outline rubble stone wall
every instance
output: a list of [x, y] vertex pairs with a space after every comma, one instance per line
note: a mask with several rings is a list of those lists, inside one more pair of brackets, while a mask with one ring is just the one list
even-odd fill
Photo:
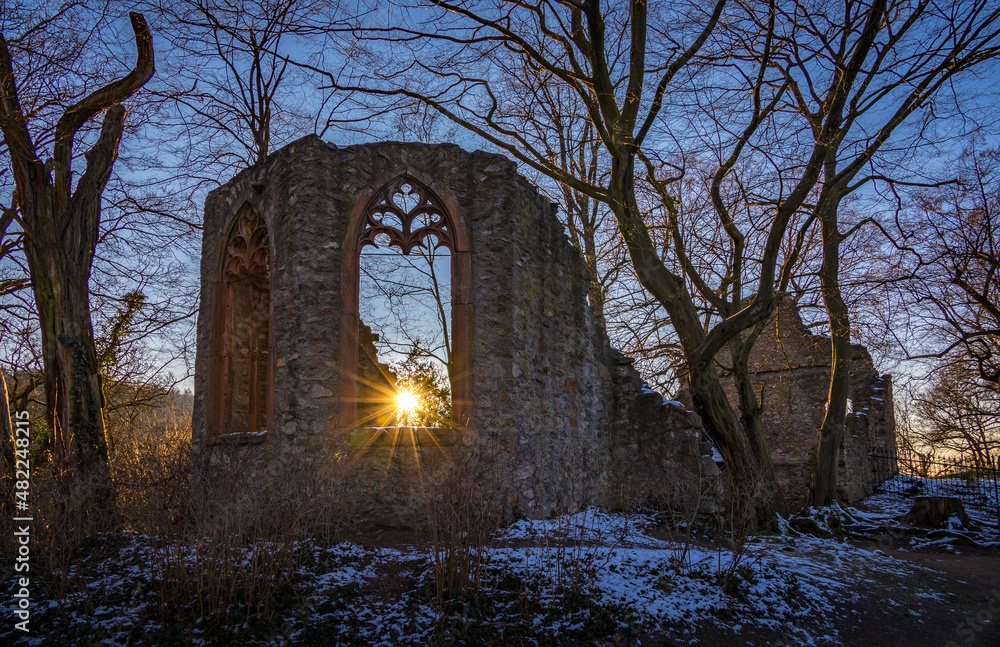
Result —
[[615, 373], [615, 409], [617, 413], [611, 427], [611, 465], [607, 501], [611, 507], [627, 507], [634, 503], [647, 503], [655, 506], [677, 508], [693, 517], [709, 517], [721, 511], [722, 480], [719, 467], [713, 459], [711, 443], [704, 432], [700, 417], [679, 402], [669, 401], [642, 382], [631, 358], [618, 354], [614, 359]]
[[[413, 514], [456, 465], [456, 449], [498, 457], [481, 477], [483, 487], [502, 488], [507, 508], [536, 518], [574, 510], [590, 504], [626, 505], [653, 492], [682, 473], [700, 474], [705, 464], [698, 452], [699, 424], [695, 416], [644, 391], [638, 373], [614, 351], [587, 303], [588, 284], [582, 259], [566, 237], [551, 204], [504, 157], [479, 151], [470, 153], [454, 145], [383, 143], [338, 148], [311, 135], [289, 145], [211, 193], [206, 201], [193, 425], [196, 479], [220, 480], [229, 464], [263, 484], [286, 483], [291, 466], [306, 473], [343, 473], [343, 491], [352, 493], [363, 515], [389, 517]], [[401, 174], [413, 178], [440, 196], [467, 240], [470, 277], [467, 294], [453, 294], [458, 303], [469, 304], [453, 322], [455, 335], [468, 335], [469, 402], [453, 430], [417, 430], [397, 443], [369, 430], [343, 426], [345, 382], [357, 368], [343, 365], [343, 347], [358, 344], [358, 323], [352, 320], [350, 300], [357, 298], [357, 282], [347, 278], [357, 253], [349, 236], [360, 205]], [[222, 433], [211, 426], [213, 363], [217, 361], [219, 266], [228, 225], [245, 203], [255, 207], [270, 233], [272, 400], [269, 429], [259, 434]]]
[[[749, 366], [757, 392], [762, 395], [763, 425], [780, 485], [792, 511], [800, 509], [805, 503], [814, 466], [819, 433], [825, 413], [831, 368], [831, 347], [829, 338], [811, 334], [805, 326], [794, 304], [786, 299], [781, 302], [751, 351]], [[877, 374], [868, 350], [855, 344], [852, 355], [850, 397], [854, 413], [848, 415], [841, 453], [839, 480], [840, 497], [852, 502], [871, 494], [874, 489], [873, 472], [868, 457], [871, 452], [895, 451], [895, 435], [891, 376]], [[724, 376], [724, 385], [732, 402], [737, 400], [731, 377]]]

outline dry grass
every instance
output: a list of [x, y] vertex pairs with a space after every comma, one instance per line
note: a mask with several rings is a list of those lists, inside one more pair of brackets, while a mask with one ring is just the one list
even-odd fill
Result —
[[[112, 467], [117, 507], [116, 515], [98, 514], [87, 506], [96, 498], [95, 484], [60, 479], [43, 465], [33, 470], [31, 507], [33, 515], [32, 573], [50, 590], [49, 599], [72, 598], [96, 609], [106, 603], [91, 596], [77, 568], [85, 558], [92, 565], [116, 552], [121, 530], [149, 536], [151, 577], [141, 583], [143, 599], [154, 599], [155, 621], [166, 627], [197, 623], [207, 634], [233, 640], [267, 634], [287, 610], [301, 604], [302, 584], [295, 579], [303, 558], [303, 539], [339, 540], [357, 512], [350, 494], [357, 494], [349, 463], [305, 465], [282, 475], [281, 488], [263, 487], [256, 480], [252, 453], [232, 452], [224, 469], [214, 471], [211, 479], [191, 484], [191, 442], [187, 411], [181, 408], [132, 422], [130, 428], [116, 430]], [[514, 456], [502, 443], [479, 438], [472, 444], [449, 447], [443, 468], [420, 491], [430, 550], [433, 590], [428, 592], [437, 606], [442, 630], [459, 610], [476, 608], [509, 575], [490, 568], [495, 530], [512, 520], [507, 494], [513, 479]], [[582, 597], [589, 581], [622, 538], [605, 536], [596, 541], [573, 540], [574, 532], [592, 538], [593, 530], [566, 527], [538, 539], [536, 559], [525, 562], [525, 571], [511, 580], [509, 593], [524, 614], [538, 612], [524, 590], [529, 582], [550, 582], [562, 595]], [[692, 529], [716, 495], [717, 483], [698, 474], [671, 484], [661, 495], [670, 505], [678, 536], [690, 546]], [[734, 521], [729, 531], [735, 551], [745, 543], [753, 529], [739, 524], [755, 507], [755, 498], [728, 487], [733, 498], [725, 503]], [[741, 559], [735, 559], [732, 569], [734, 579]], [[5, 543], [13, 535], [4, 527]]]
[[432, 555], [435, 579], [436, 599], [439, 604], [449, 599], [468, 600], [479, 595], [495, 530], [507, 520], [504, 502], [505, 485], [509, 482], [511, 455], [497, 442], [481, 440], [476, 445], [459, 445], [450, 454], [450, 463], [441, 483], [435, 490], [422, 492], [428, 529], [432, 542]]

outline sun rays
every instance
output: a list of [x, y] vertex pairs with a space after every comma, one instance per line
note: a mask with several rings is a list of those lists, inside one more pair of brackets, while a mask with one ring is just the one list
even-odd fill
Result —
[[402, 421], [406, 421], [422, 411], [422, 403], [420, 397], [416, 392], [407, 389], [399, 390], [396, 394], [396, 416]]

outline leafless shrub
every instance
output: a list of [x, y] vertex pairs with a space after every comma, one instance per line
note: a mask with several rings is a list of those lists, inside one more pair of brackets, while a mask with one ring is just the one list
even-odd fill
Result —
[[145, 533], [160, 534], [178, 528], [188, 512], [189, 500], [191, 441], [190, 416], [186, 409], [167, 405], [160, 414], [143, 425], [133, 425], [128, 433], [120, 433], [112, 459], [112, 474], [116, 489], [118, 505], [127, 529]]
[[426, 519], [432, 542], [432, 554], [437, 600], [439, 604], [449, 599], [470, 600], [479, 595], [485, 569], [488, 564], [494, 532], [505, 520], [505, 492], [509, 484], [509, 454], [499, 442], [481, 440], [458, 445], [452, 452], [438, 492], [423, 491]]
[[[720, 583], [724, 589], [738, 578], [740, 570], [748, 566], [760, 556], [750, 551], [750, 541], [762, 528], [760, 511], [762, 505], [771, 499], [771, 481], [763, 474], [735, 478], [729, 471], [724, 473], [723, 504], [726, 512], [721, 518], [723, 522], [723, 536], [719, 537], [720, 555], [719, 573]], [[721, 557], [723, 549], [731, 552], [731, 558], [727, 566], [722, 566]]]
[[708, 456], [701, 456], [697, 461], [672, 459], [669, 465], [655, 470], [645, 470], [645, 476], [634, 476], [630, 482], [630, 487], [621, 489], [618, 500], [620, 509], [629, 509], [638, 503], [638, 509], [654, 514], [659, 521], [661, 530], [677, 548], [676, 560], [679, 567], [690, 568], [690, 553], [698, 529], [715, 530], [725, 525], [726, 502], [723, 494], [725, 478]]
[[[244, 617], [266, 622], [276, 610], [276, 599], [291, 589], [290, 574], [295, 571], [295, 544], [292, 538], [268, 537], [269, 527], [261, 510], [254, 512], [244, 508], [237, 513], [220, 515], [197, 521], [181, 542], [167, 536], [155, 552], [158, 575], [151, 584], [155, 590], [161, 620], [169, 621], [179, 608], [188, 608], [193, 615], [230, 627], [238, 627]], [[237, 611], [242, 618], [231, 617]]]
[[[99, 480], [90, 480], [77, 475], [73, 478], [56, 474], [51, 464], [33, 466], [27, 515], [32, 519], [30, 523], [31, 542], [30, 565], [32, 572], [42, 575], [55, 594], [64, 594], [72, 588], [72, 570], [82, 551], [91, 546], [96, 537], [120, 529], [122, 519], [112, 510], [94, 508], [93, 501], [107, 499], [107, 483]], [[4, 536], [13, 537], [13, 531], [8, 532], [9, 524], [16, 526], [25, 525], [5, 518], [2, 523]]]

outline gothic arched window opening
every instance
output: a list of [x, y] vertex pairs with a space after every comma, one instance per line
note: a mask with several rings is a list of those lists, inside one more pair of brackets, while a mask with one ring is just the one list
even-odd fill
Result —
[[447, 213], [436, 197], [425, 187], [411, 178], [404, 176], [389, 184], [373, 197], [364, 213], [358, 238], [359, 278], [358, 392], [357, 423], [363, 426], [451, 427], [452, 422], [452, 385], [455, 369], [452, 335], [452, 252], [454, 248], [454, 228]]
[[270, 420], [271, 384], [271, 302], [269, 234], [261, 218], [252, 208], [244, 208], [236, 218], [224, 247], [218, 306], [221, 321], [217, 327], [218, 387], [218, 415], [215, 427], [217, 434], [266, 432]]

